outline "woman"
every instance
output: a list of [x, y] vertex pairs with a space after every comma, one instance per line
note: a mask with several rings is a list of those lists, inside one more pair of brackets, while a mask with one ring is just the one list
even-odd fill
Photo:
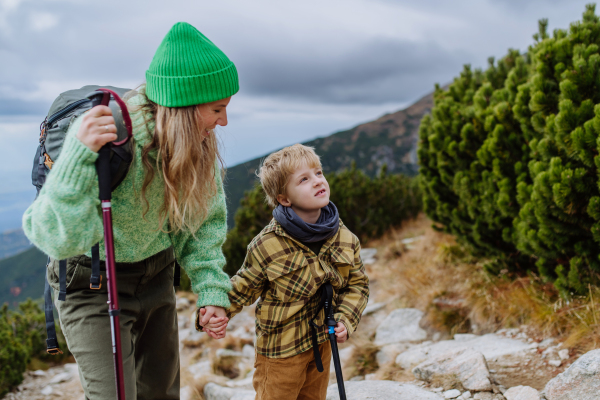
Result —
[[[127, 177], [112, 194], [113, 223], [119, 297], [126, 399], [179, 399], [179, 361], [177, 321], [173, 285], [173, 266], [176, 258], [189, 275], [193, 291], [198, 294], [197, 306], [206, 309], [205, 321], [209, 314], [224, 318], [229, 302], [227, 294], [231, 287], [227, 276], [222, 270], [225, 261], [221, 249], [226, 233], [226, 206], [218, 162], [220, 158], [213, 128], [227, 125], [226, 109], [232, 95], [239, 89], [236, 67], [214, 44], [188, 23], [177, 23], [168, 33], [159, 47], [146, 74], [146, 83], [127, 103], [133, 123], [134, 159]], [[104, 256], [102, 219], [99, 209], [97, 176], [94, 164], [101, 146], [117, 139], [115, 122], [109, 107], [97, 106], [71, 124], [61, 152], [39, 196], [23, 216], [23, 227], [28, 238], [54, 260], [48, 267], [48, 280], [56, 291], [58, 287], [58, 260], [67, 259], [67, 300], [56, 303], [65, 339], [78, 364], [82, 385], [88, 399], [114, 399], [115, 391], [110, 329], [105, 285], [98, 291], [89, 288], [90, 266], [89, 249], [100, 241], [100, 254]], [[223, 335], [209, 332], [215, 338]]]

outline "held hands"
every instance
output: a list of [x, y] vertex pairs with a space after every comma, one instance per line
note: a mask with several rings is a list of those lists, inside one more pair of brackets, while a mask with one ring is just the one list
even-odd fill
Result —
[[227, 324], [229, 319], [227, 318], [225, 309], [221, 307], [211, 306], [207, 306], [200, 309], [199, 310], [200, 325], [207, 334], [214, 339], [220, 339], [225, 337]]
[[76, 135], [80, 142], [81, 142], [91, 150], [97, 153], [102, 146], [117, 139], [117, 130], [111, 109], [106, 106], [99, 105], [93, 108], [87, 113], [83, 117], [81, 125]]
[[337, 343], [344, 343], [348, 338], [348, 334], [347, 329], [343, 323], [341, 322], [337, 322], [336, 326], [334, 329], [336, 337]]

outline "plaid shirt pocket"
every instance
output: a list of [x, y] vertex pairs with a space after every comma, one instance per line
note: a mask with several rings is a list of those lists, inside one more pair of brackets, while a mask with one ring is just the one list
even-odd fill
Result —
[[270, 283], [271, 291], [271, 295], [282, 303], [289, 303], [304, 300], [313, 296], [316, 291], [315, 278], [311, 272], [308, 261], [302, 252], [296, 252], [281, 258], [271, 263], [266, 271], [267, 277]]

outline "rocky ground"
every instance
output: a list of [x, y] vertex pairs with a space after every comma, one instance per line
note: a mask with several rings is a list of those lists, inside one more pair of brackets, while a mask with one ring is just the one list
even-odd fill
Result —
[[[451, 340], [441, 340], [442, 335], [430, 329], [423, 329], [423, 311], [407, 308], [393, 308], [395, 303], [389, 299], [378, 298], [377, 283], [373, 282], [370, 303], [365, 311], [358, 331], [340, 350], [348, 400], [376, 399], [423, 400], [449, 399], [516, 400], [587, 400], [600, 399], [600, 350], [594, 350], [578, 358], [567, 348], [552, 338], [541, 338], [529, 333], [526, 326], [483, 335], [455, 334]], [[227, 337], [219, 341], [211, 340], [206, 334], [194, 331], [192, 318], [195, 309], [192, 295], [180, 294], [177, 302], [180, 334], [182, 400], [204, 399], [211, 400], [254, 400], [252, 381], [254, 354], [254, 307], [248, 307], [229, 323]], [[14, 391], [5, 396], [5, 400], [22, 399], [84, 399], [75, 364], [67, 364], [44, 371], [27, 372], [23, 383]], [[332, 368], [327, 400], [339, 399], [335, 376]], [[374, 249], [364, 249], [363, 258], [367, 265], [375, 261]]]

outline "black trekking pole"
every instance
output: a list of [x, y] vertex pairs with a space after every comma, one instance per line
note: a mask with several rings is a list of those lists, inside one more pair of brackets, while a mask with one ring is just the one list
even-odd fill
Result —
[[340, 400], [346, 400], [346, 396], [338, 348], [337, 345], [337, 340], [334, 329], [337, 323], [334, 317], [333, 307], [332, 303], [333, 299], [333, 289], [330, 283], [324, 284], [325, 296], [324, 310], [325, 312], [325, 321], [328, 328], [328, 333], [331, 346], [334, 365]]
[[111, 202], [112, 183], [110, 166], [111, 148], [123, 145], [132, 137], [131, 121], [125, 104], [115, 92], [107, 89], [98, 89], [98, 94], [91, 95], [92, 107], [102, 104], [108, 106], [111, 94], [121, 109], [128, 135], [126, 139], [104, 145], [100, 150], [96, 166], [99, 184], [99, 195], [101, 203], [104, 231], [106, 277], [108, 288], [108, 297], [109, 313], [111, 324], [111, 335], [114, 364], [117, 400], [125, 400], [124, 378], [123, 371], [123, 360], [121, 348], [120, 322], [119, 320], [120, 310], [118, 302], [118, 295], [116, 277], [116, 270], [112, 221]]

